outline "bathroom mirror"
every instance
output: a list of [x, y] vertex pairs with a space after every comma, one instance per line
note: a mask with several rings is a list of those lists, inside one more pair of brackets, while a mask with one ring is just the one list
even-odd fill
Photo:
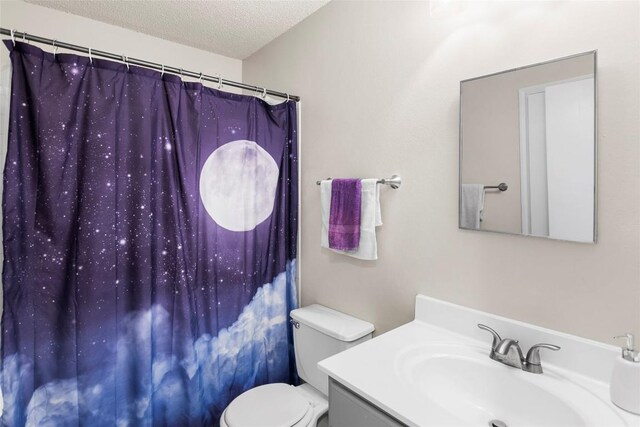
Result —
[[460, 135], [459, 228], [526, 235], [580, 242], [596, 242], [596, 51], [585, 53], [462, 81], [460, 85]]

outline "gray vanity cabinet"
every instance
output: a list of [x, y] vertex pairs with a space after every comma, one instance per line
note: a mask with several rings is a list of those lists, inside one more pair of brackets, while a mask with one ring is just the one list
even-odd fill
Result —
[[376, 407], [331, 378], [329, 380], [329, 427], [401, 427], [405, 425]]

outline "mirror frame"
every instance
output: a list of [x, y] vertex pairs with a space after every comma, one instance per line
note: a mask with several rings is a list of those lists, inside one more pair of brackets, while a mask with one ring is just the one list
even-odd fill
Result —
[[[459, 146], [458, 167], [459, 171], [458, 178], [458, 229], [462, 230], [477, 231], [526, 237], [533, 237], [556, 241], [584, 244], [597, 244], [598, 218], [598, 148], [598, 89], [597, 66], [597, 49], [593, 50], [558, 58], [536, 63], [505, 70], [467, 79], [460, 81], [459, 94]], [[593, 55], [594, 93], [594, 175], [593, 190], [594, 194], [593, 217], [593, 241], [589, 242], [584, 242], [553, 238], [553, 237], [529, 234], [507, 232], [507, 231], [476, 229], [462, 227], [461, 220], [462, 198], [461, 192], [462, 178], [463, 152], [463, 125], [462, 102], [462, 94], [463, 84], [476, 80], [508, 73], [556, 62], [570, 59], [587, 55]]]

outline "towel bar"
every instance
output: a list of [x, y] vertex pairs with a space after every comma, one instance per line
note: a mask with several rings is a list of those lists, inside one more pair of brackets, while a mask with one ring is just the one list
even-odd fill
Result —
[[[393, 189], [397, 189], [401, 186], [402, 182], [402, 178], [398, 175], [393, 174], [390, 178], [381, 178], [377, 180], [378, 185], [379, 184], [388, 185]], [[320, 185], [321, 181], [322, 180], [318, 180], [315, 184]], [[331, 178], [327, 178], [326, 180], [331, 180]]]

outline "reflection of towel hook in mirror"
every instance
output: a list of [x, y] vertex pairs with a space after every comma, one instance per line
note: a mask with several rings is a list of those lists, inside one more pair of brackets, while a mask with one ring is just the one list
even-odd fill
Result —
[[484, 186], [484, 189], [497, 189], [501, 191], [502, 192], [507, 191], [508, 187], [509, 186], [505, 183], [503, 182], [495, 186]]

